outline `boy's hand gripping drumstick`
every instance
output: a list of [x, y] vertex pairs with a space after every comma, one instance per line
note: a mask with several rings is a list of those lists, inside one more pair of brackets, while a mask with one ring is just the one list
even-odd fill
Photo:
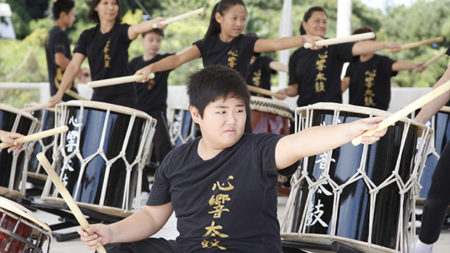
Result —
[[[50, 178], [70, 209], [77, 220], [83, 229], [86, 230], [89, 228], [89, 224], [74, 200], [68, 191], [65, 187], [46, 157], [43, 152], [42, 152], [37, 155], [38, 160], [47, 173]], [[96, 249], [100, 253], [106, 253], [105, 247], [101, 246]]]
[[[66, 126], [62, 126], [60, 127], [59, 127], [40, 132], [25, 136], [15, 139], [15, 141], [19, 144], [20, 144], [37, 140], [51, 136], [68, 131], [68, 127]], [[13, 144], [5, 143], [1, 143], [0, 145], [0, 149], [8, 148], [9, 147], [13, 146]]]
[[[133, 75], [129, 76], [119, 77], [115, 78], [105, 79], [94, 81], [88, 82], [87, 85], [92, 88], [93, 88], [116, 85], [126, 83], [132, 82], [136, 82], [141, 80], [144, 79], [144, 75]], [[154, 73], [150, 73], [148, 76], [149, 79], [153, 79], [155, 77]]]
[[367, 131], [359, 136], [352, 140], [352, 144], [356, 146], [360, 144], [363, 136], [372, 136], [374, 133], [385, 129], [399, 120], [404, 117], [411, 113], [417, 109], [423, 106], [432, 100], [450, 90], [450, 80], [423, 96], [416, 100], [399, 111], [398, 111], [379, 123], [378, 127], [374, 130]]

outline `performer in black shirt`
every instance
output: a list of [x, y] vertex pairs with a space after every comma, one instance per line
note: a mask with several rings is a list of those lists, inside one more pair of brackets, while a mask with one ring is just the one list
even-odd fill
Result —
[[[170, 70], [156, 73], [154, 79], [150, 79], [147, 83], [136, 83], [137, 97], [137, 102], [136, 109], [143, 111], [147, 113], [154, 118], [157, 119], [157, 123], [154, 136], [152, 140], [153, 145], [151, 159], [152, 163], [157, 167], [163, 160], [172, 147], [170, 140], [167, 123], [167, 119], [166, 115], [167, 107], [168, 85], [167, 81], [169, 76]], [[159, 29], [154, 29], [146, 33], [143, 33], [140, 39], [143, 44], [145, 51], [144, 55], [136, 57], [130, 61], [128, 65], [131, 72], [134, 72], [152, 63], [160, 60], [171, 55], [171, 54], [158, 54], [164, 35], [163, 31]]]
[[[160, 29], [165, 28], [166, 25], [161, 24], [162, 18], [158, 18], [140, 23], [136, 25], [120, 24], [120, 2], [116, 0], [93, 0], [88, 16], [89, 20], [96, 22], [98, 25], [90, 29], [85, 30], [80, 36], [78, 42], [74, 51], [74, 55], [63, 77], [62, 84], [56, 95], [51, 98], [49, 103], [53, 105], [60, 101], [64, 92], [73, 81], [79, 70], [82, 63], [87, 56], [93, 81], [103, 79], [131, 75], [132, 73], [127, 69], [128, 59], [128, 49], [130, 42], [136, 38], [141, 33], [151, 30], [155, 23]], [[114, 86], [95, 88], [92, 100], [116, 104], [131, 107], [135, 107], [135, 87], [133, 83]]]
[[[298, 107], [319, 102], [333, 102], [342, 103], [341, 81], [340, 77], [342, 69], [344, 63], [351, 61], [353, 56], [388, 48], [399, 48], [401, 44], [388, 42], [362, 41], [355, 43], [348, 43], [333, 45], [317, 50], [302, 48], [297, 49], [291, 56], [289, 62], [289, 87], [278, 91], [277, 99], [283, 99], [287, 96], [293, 97], [299, 95], [297, 102]], [[300, 26], [300, 34], [319, 36], [324, 39], [327, 28], [327, 15], [325, 11], [322, 7], [311, 7], [305, 14]]]
[[[342, 81], [342, 93], [349, 87], [349, 104], [370, 107], [384, 110], [388, 110], [391, 94], [391, 77], [395, 76], [399, 71], [406, 70], [414, 70], [418, 72], [421, 72], [427, 68], [422, 67], [423, 63], [417, 63], [402, 61], [395, 61], [386, 56], [377, 55], [373, 52], [360, 55], [358, 60], [351, 62], [348, 67], [344, 78]], [[374, 31], [369, 27], [363, 27], [354, 31], [353, 34], [359, 34]]]
[[[72, 27], [75, 20], [74, 7], [74, 2], [71, 0], [59, 0], [54, 2], [52, 9], [52, 13], [55, 20], [53, 28], [49, 32], [45, 42], [45, 46], [50, 88], [50, 95], [52, 96], [56, 94], [61, 83], [63, 75], [71, 59], [70, 43], [65, 30], [68, 28]], [[67, 101], [73, 99], [70, 95], [64, 95], [62, 98], [63, 101]], [[75, 92], [78, 92], [73, 85], [73, 81], [70, 84], [70, 89]]]
[[[224, 66], [214, 65], [207, 67], [191, 76], [188, 86], [190, 109], [194, 122], [198, 124], [202, 132], [201, 137], [175, 148], [171, 151], [156, 172], [155, 179], [148, 202], [144, 209], [118, 222], [111, 224], [93, 224], [86, 230], [93, 235], [88, 235], [82, 228], [77, 231], [91, 250], [103, 244], [109, 253], [124, 252], [184, 252], [188, 253], [201, 252], [281, 253], [280, 227], [277, 218], [277, 180], [279, 171], [288, 171], [292, 174], [297, 168], [296, 161], [303, 157], [319, 154], [344, 144], [368, 129], [374, 129], [383, 118], [368, 118], [345, 124], [310, 128], [300, 133], [283, 136], [269, 133], [245, 134], [244, 129], [246, 117], [245, 108], [250, 99], [244, 79], [236, 71]], [[161, 229], [174, 211], [177, 217], [177, 228], [180, 234], [175, 241], [167, 241], [161, 238], [148, 238]], [[372, 143], [382, 136], [382, 132], [376, 136], [364, 139], [364, 143]]]

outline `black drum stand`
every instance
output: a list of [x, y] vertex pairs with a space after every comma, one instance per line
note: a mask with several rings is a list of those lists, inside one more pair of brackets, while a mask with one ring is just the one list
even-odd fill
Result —
[[[77, 232], [61, 233], [63, 232], [55, 232], [55, 231], [72, 227], [79, 226], [79, 224], [74, 216], [66, 204], [52, 204], [46, 203], [36, 202], [28, 198], [19, 197], [12, 199], [21, 205], [32, 211], [40, 210], [54, 215], [58, 216], [60, 222], [49, 226], [53, 232], [52, 231], [52, 236], [59, 242], [67, 241], [78, 238], [79, 236]], [[113, 223], [124, 218], [122, 217], [108, 215], [91, 210], [81, 207], [80, 208], [83, 214], [88, 217], [87, 219], [89, 223]]]

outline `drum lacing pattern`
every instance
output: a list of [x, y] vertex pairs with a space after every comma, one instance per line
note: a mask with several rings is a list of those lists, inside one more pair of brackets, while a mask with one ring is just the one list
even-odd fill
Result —
[[[25, 143], [19, 150], [12, 153], [13, 158], [11, 166], [11, 172], [8, 185], [8, 191], [4, 194], [13, 195], [17, 195], [18, 192], [21, 195], [25, 195], [26, 184], [27, 180], [26, 180], [28, 168], [29, 161], [32, 153], [32, 149], [30, 147], [30, 143]], [[15, 120], [11, 129], [5, 129], [11, 132], [17, 132], [19, 124], [24, 121], [21, 120], [27, 118], [20, 114], [16, 114]], [[34, 133], [38, 130], [40, 126], [40, 122], [36, 119], [32, 118], [30, 127], [25, 135], [29, 135]], [[24, 164], [23, 168], [19, 168], [19, 158], [23, 152], [24, 154]], [[16, 173], [20, 173], [21, 176], [20, 185], [15, 185]], [[0, 193], [3, 194], [1, 188]]]
[[173, 146], [178, 145], [179, 140], [183, 144], [191, 140], [195, 139], [195, 135], [198, 130], [196, 126], [194, 120], [193, 122], [189, 110], [181, 109], [170, 108], [169, 111], [171, 115], [167, 116], [172, 116], [170, 121], [168, 122], [169, 126], [170, 140]]
[[[2, 213], [0, 224], [5, 224], [7, 216], [16, 221], [13, 231], [0, 227], [0, 233], [9, 236], [9, 240], [4, 249], [0, 249], [0, 251], [5, 252], [9, 252], [11, 246], [14, 240], [21, 241], [24, 245], [22, 252], [33, 252], [31, 253], [39, 252], [37, 253], [43, 252], [41, 247], [44, 241], [48, 239], [47, 252], [50, 252], [51, 238], [51, 233], [46, 231], [35, 224], [1, 207], [0, 208], [0, 213]], [[25, 238], [17, 234], [17, 231], [21, 223], [31, 229], [29, 236]], [[39, 232], [37, 238], [35, 235], [35, 231]]]
[[290, 119], [294, 121], [293, 112], [288, 106], [272, 100], [271, 99], [256, 97], [251, 97], [250, 103], [250, 107], [252, 110], [263, 111], [261, 112], [266, 112], [290, 118]]
[[[346, 241], [346, 239], [336, 235], [338, 210], [341, 195], [344, 188], [359, 180], [363, 180], [370, 193], [370, 204], [371, 208], [370, 213], [368, 247], [362, 244], [364, 249], [371, 248], [381, 248], [381, 252], [386, 252], [387, 248], [372, 244], [372, 236], [374, 216], [377, 195], [380, 190], [391, 184], [397, 184], [400, 196], [400, 212], [397, 231], [396, 250], [406, 253], [411, 249], [415, 234], [415, 225], [408, 231], [408, 220], [403, 217], [412, 217], [411, 223], [415, 224], [415, 202], [418, 195], [419, 188], [420, 176], [425, 160], [421, 158], [426, 154], [429, 144], [430, 128], [421, 131], [421, 135], [417, 144], [413, 172], [408, 180], [405, 184], [399, 174], [400, 162], [404, 148], [404, 141], [400, 147], [400, 153], [397, 158], [395, 168], [391, 175], [379, 185], [375, 185], [367, 175], [365, 171], [366, 157], [368, 145], [364, 145], [360, 166], [355, 174], [342, 185], [338, 185], [330, 176], [329, 172], [332, 154], [333, 150], [326, 153], [326, 158], [325, 170], [316, 182], [308, 176], [308, 158], [301, 159], [303, 162], [291, 179], [291, 193], [287, 202], [281, 224], [281, 234], [290, 236], [294, 233], [297, 233], [298, 240], [302, 241], [302, 237], [308, 237], [327, 238], [330, 240], [336, 240]], [[326, 183], [331, 186], [333, 193], [333, 208], [331, 222], [331, 233], [328, 235], [306, 234], [306, 215], [302, 216], [297, 232], [290, 232], [295, 231], [294, 226], [295, 210], [295, 203], [301, 190], [300, 188], [305, 182], [308, 187], [308, 196], [302, 211], [305, 215], [313, 207], [312, 198], [322, 184]], [[305, 115], [300, 112], [296, 112], [295, 131], [303, 130], [312, 126], [312, 118], [314, 111], [313, 105], [307, 107]], [[408, 119], [404, 126], [402, 140], [405, 140], [412, 121]], [[339, 110], [334, 110], [333, 126], [338, 123]], [[409, 203], [404, 208], [403, 203]], [[353, 240], [352, 243], [359, 244]]]
[[[82, 206], [95, 209], [97, 204], [102, 209], [106, 210], [105, 199], [109, 189], [107, 189], [111, 166], [119, 159], [125, 164], [126, 176], [124, 188], [120, 210], [128, 214], [132, 209], [130, 204], [133, 197], [131, 193], [135, 192], [136, 198], [140, 199], [142, 184], [143, 169], [148, 158], [152, 138], [155, 130], [156, 120], [152, 118], [146, 120], [141, 133], [139, 147], [135, 158], [130, 164], [125, 156], [127, 147], [136, 117], [136, 112], [132, 113], [121, 149], [118, 155], [109, 160], [106, 156], [103, 149], [110, 116], [111, 110], [107, 108], [100, 108], [100, 110], [105, 110], [106, 114], [101, 135], [99, 146], [96, 152], [87, 157], [82, 157], [80, 146], [81, 134], [81, 130], [84, 126], [83, 121], [85, 107], [82, 104], [79, 108], [78, 119], [79, 125], [74, 127], [76, 131], [77, 137], [76, 148], [69, 154], [65, 151], [66, 145], [67, 133], [61, 134], [61, 138], [58, 140], [59, 144], [55, 145], [53, 153], [53, 168], [62, 160], [62, 167], [59, 172], [61, 178], [63, 178], [65, 172], [70, 171], [71, 159], [77, 159], [81, 164], [73, 197], [76, 199], [80, 191], [80, 187], [86, 167], [91, 160], [98, 156], [102, 157], [106, 164], [99, 203], [92, 204], [78, 203]], [[65, 125], [69, 120], [68, 106], [62, 104], [56, 114], [56, 118], [57, 126]], [[44, 202], [50, 196], [51, 182], [48, 178], [42, 194]], [[138, 172], [135, 186], [131, 185], [131, 173], [137, 167]], [[58, 192], [54, 189], [51, 195], [52, 198], [58, 198]], [[140, 202], [139, 202], [136, 209], [141, 209]]]
[[[57, 139], [58, 135], [53, 136], [55, 137], [49, 137], [32, 142], [28, 147], [30, 154], [32, 154], [34, 148], [35, 149], [38, 144], [41, 148], [41, 152], [45, 154], [46, 154], [48, 150], [53, 149], [54, 145], [57, 143]], [[37, 167], [35, 172], [28, 171], [29, 174], [33, 174], [36, 176], [45, 175], [41, 172], [45, 172], [42, 167], [40, 163], [37, 163]], [[42, 118], [42, 122], [40, 128], [39, 127], [39, 132], [49, 129], [44, 129], [44, 126], [45, 127], [43, 123], [46, 115], [44, 114], [54, 113], [54, 112], [43, 110]], [[44, 144], [44, 139], [50, 139], [48, 138], [52, 138], [50, 142], [49, 141], [47, 145]], [[56, 126], [56, 120], [55, 122], [54, 120], [55, 124]]]

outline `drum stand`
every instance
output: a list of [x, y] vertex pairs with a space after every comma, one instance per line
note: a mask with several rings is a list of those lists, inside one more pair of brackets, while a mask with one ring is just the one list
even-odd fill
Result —
[[305, 242], [293, 241], [289, 241], [281, 240], [282, 248], [282, 253], [300, 253], [317, 252], [321, 252], [325, 253], [326, 252], [349, 253], [365, 253], [352, 247], [344, 243], [335, 241], [330, 245], [326, 245], [310, 243]]
[[[72, 227], [79, 226], [79, 224], [75, 217], [70, 211], [67, 205], [42, 203], [33, 201], [25, 198], [19, 197], [20, 198], [13, 199], [18, 203], [33, 211], [38, 210], [36, 209], [58, 216], [61, 222], [49, 226], [51, 229], [53, 231], [64, 229]], [[89, 223], [113, 223], [124, 218], [108, 215], [80, 207], [83, 214], [89, 217], [88, 220]], [[79, 236], [77, 232], [60, 233], [60, 232], [52, 232], [52, 236], [59, 242], [67, 241], [78, 238]]]

